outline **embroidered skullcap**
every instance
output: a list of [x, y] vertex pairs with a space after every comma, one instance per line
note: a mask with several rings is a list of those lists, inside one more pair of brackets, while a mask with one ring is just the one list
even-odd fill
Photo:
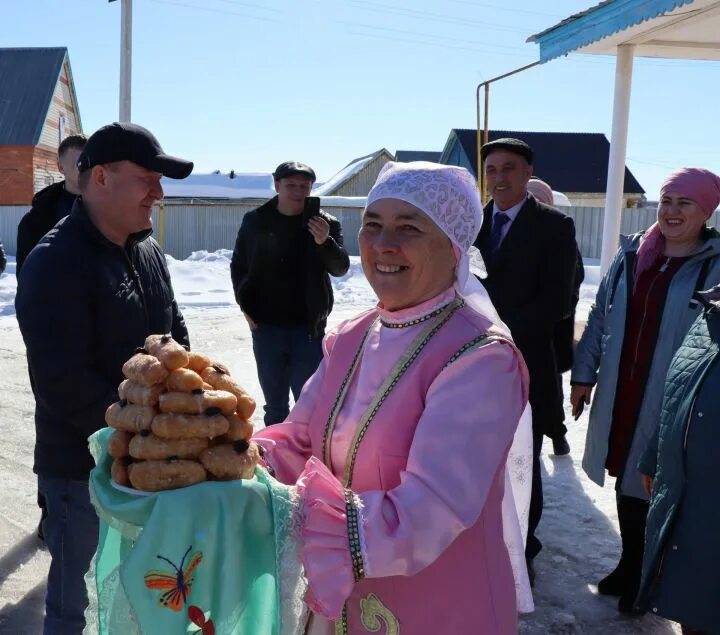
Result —
[[720, 177], [707, 169], [697, 168], [681, 168], [670, 175], [661, 186], [660, 198], [669, 192], [674, 192], [695, 201], [705, 213], [706, 218], [709, 218], [720, 203]]
[[462, 252], [466, 253], [472, 245], [481, 227], [483, 215], [479, 193], [474, 179], [465, 168], [420, 161], [406, 163], [388, 162], [381, 170], [375, 184], [368, 194], [367, 203], [368, 208], [375, 200], [391, 198], [402, 200], [418, 208], [430, 217]]
[[527, 190], [534, 196], [536, 200], [550, 206], [554, 205], [553, 193], [551, 187], [546, 183], [540, 179], [536, 178], [532, 178], [528, 181]]

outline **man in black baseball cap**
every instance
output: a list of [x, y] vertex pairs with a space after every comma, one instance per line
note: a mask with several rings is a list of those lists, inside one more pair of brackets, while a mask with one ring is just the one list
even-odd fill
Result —
[[36, 439], [33, 470], [38, 474], [39, 491], [46, 501], [48, 513], [42, 524], [52, 560], [47, 589], [44, 633], [81, 633], [87, 600], [84, 576], [98, 544], [98, 519], [89, 498], [88, 476], [94, 464], [88, 449], [88, 436], [105, 426], [104, 412], [117, 398], [117, 386], [122, 380], [122, 366], [149, 334], [170, 333], [180, 343], [189, 345], [188, 332], [175, 300], [165, 257], [158, 243], [152, 239], [152, 205], [164, 196], [160, 181], [163, 174], [176, 178], [188, 176], [193, 164], [164, 154], [156, 139], [147, 130], [132, 124], [110, 124], [93, 133], [78, 160], [80, 195], [74, 202], [71, 213], [45, 235], [27, 257], [18, 282], [15, 313], [25, 342], [36, 404], [35, 415]]
[[154, 134], [141, 126], [130, 123], [114, 123], [98, 129], [88, 140], [78, 159], [79, 183], [85, 211], [108, 239], [121, 246], [131, 235], [152, 229], [151, 214], [153, 204], [164, 197], [160, 181], [162, 176], [177, 179], [187, 178], [193, 168], [194, 163], [165, 154]]
[[99, 129], [90, 137], [78, 159], [78, 170], [82, 172], [95, 166], [123, 161], [130, 161], [144, 168], [174, 179], [185, 179], [192, 171], [194, 163], [165, 154], [155, 136], [147, 129], [136, 124], [124, 122], [116, 122]]

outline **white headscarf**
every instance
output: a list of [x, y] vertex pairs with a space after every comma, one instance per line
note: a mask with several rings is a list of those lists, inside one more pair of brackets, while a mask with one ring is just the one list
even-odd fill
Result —
[[473, 244], [480, 230], [483, 220], [483, 211], [479, 194], [474, 178], [465, 168], [420, 161], [405, 163], [388, 162], [381, 170], [376, 181], [367, 198], [367, 206], [380, 199], [399, 199], [413, 205], [430, 217], [451, 241], [459, 255], [456, 271], [455, 285], [458, 292], [472, 308], [485, 317], [509, 336], [509, 330], [499, 317], [485, 289], [473, 274], [485, 277], [485, 267], [479, 251]]
[[[455, 285], [457, 291], [469, 306], [486, 318], [509, 338], [510, 332], [497, 313], [486, 290], [473, 273], [485, 277], [485, 268], [479, 251], [473, 245], [483, 223], [483, 210], [475, 180], [465, 168], [425, 162], [396, 163], [388, 162], [381, 170], [375, 184], [368, 195], [367, 206], [380, 199], [398, 199], [413, 205], [432, 219], [451, 241], [458, 256]], [[503, 531], [514, 574], [519, 612], [531, 612], [534, 608], [525, 561], [525, 542], [527, 531], [532, 478], [532, 451], [533, 445], [531, 411], [528, 404], [520, 419], [506, 463], [505, 480], [505, 493], [502, 505]]]

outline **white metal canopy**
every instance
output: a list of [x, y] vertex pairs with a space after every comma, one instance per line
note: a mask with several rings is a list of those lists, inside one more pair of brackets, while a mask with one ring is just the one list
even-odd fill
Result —
[[720, 0], [606, 0], [594, 7], [570, 17], [548, 29], [527, 39], [540, 45], [540, 61], [545, 62], [572, 52], [616, 56], [616, 68], [613, 116], [601, 261], [601, 273], [606, 271], [618, 248], [626, 156], [629, 110], [634, 56], [705, 60], [720, 60]]

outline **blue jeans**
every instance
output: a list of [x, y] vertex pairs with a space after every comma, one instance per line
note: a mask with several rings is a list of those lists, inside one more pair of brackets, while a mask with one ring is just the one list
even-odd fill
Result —
[[289, 393], [291, 389], [296, 402], [305, 383], [317, 369], [322, 359], [322, 336], [314, 337], [309, 335], [305, 327], [284, 327], [261, 324], [252, 330], [253, 347], [259, 379], [266, 403], [264, 421], [267, 426], [284, 421], [289, 413]]
[[46, 598], [46, 610], [43, 635], [80, 635], [85, 625], [84, 614], [88, 601], [84, 578], [97, 547], [99, 527], [98, 518], [90, 500], [87, 480], [73, 480], [40, 475], [38, 479], [39, 494], [44, 497], [47, 508], [47, 516], [43, 521], [43, 529], [48, 549], [52, 559], [48, 578]]

